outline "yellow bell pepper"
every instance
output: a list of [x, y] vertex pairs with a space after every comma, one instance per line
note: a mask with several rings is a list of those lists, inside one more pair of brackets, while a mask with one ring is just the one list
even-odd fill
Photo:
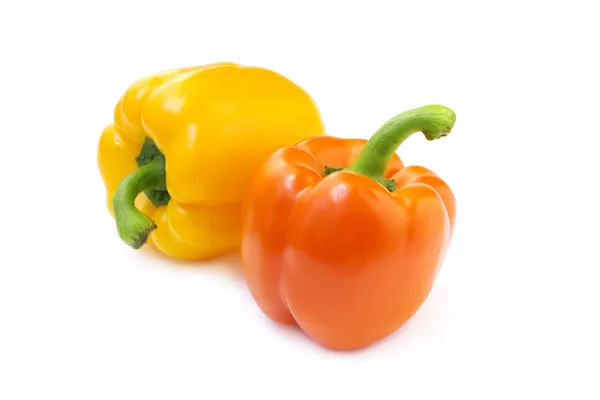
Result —
[[106, 188], [108, 209], [115, 219], [119, 235], [124, 242], [136, 250], [149, 242], [169, 256], [182, 259], [203, 259], [232, 251], [239, 247], [242, 198], [253, 173], [277, 149], [295, 144], [309, 137], [324, 134], [324, 127], [316, 104], [304, 90], [286, 77], [267, 69], [228, 63], [208, 65], [171, 70], [148, 76], [132, 84], [120, 99], [114, 111], [114, 121], [105, 128], [99, 141], [97, 157], [100, 173]]

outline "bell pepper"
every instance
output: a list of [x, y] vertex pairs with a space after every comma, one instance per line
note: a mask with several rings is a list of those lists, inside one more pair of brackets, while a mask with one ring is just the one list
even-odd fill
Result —
[[171, 70], [145, 77], [132, 84], [120, 99], [114, 111], [114, 121], [105, 128], [99, 141], [97, 157], [100, 173], [106, 188], [108, 208], [115, 219], [119, 237], [135, 250], [150, 242], [166, 255], [182, 259], [201, 259], [226, 253], [239, 247], [241, 230], [241, 206], [243, 194], [252, 175], [274, 150], [324, 133], [324, 127], [316, 105], [305, 91], [286, 77], [267, 69], [228, 63], [219, 63]]
[[314, 137], [276, 151], [263, 165], [254, 178], [243, 206], [241, 252], [243, 275], [252, 296], [263, 313], [278, 323], [297, 325], [314, 341], [328, 348], [343, 350], [361, 348], [386, 337], [402, 326], [420, 307], [429, 294], [447, 250], [454, 229], [455, 213], [455, 197], [449, 186], [434, 172], [422, 166], [405, 166], [395, 151], [411, 134], [421, 131], [429, 141], [448, 135], [455, 122], [455, 112], [443, 106], [429, 105], [399, 114], [382, 126], [369, 140], [336, 138], [331, 136]]

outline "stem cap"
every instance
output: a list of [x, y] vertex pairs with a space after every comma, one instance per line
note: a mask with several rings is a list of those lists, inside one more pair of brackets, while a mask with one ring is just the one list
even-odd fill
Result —
[[418, 110], [423, 113], [422, 116], [430, 121], [424, 125], [426, 126], [422, 132], [428, 141], [435, 140], [447, 136], [451, 131], [454, 126], [456, 119], [456, 113], [451, 109], [441, 105], [428, 105], [416, 110]]
[[117, 219], [117, 228], [120, 238], [128, 245], [136, 250], [141, 248], [147, 241], [150, 235], [157, 227], [154, 221], [147, 217], [143, 213], [137, 214], [129, 214], [127, 218], [121, 219]]

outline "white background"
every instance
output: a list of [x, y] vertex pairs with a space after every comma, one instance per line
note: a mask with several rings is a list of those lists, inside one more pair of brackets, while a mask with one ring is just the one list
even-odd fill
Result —
[[[3, 2], [0, 8], [0, 139], [1, 194], [0, 289], [0, 399], [200, 399], [240, 398], [283, 399], [359, 398], [380, 399], [509, 399], [531, 399], [553, 394], [565, 399], [599, 399], [600, 201], [597, 192], [600, 172], [599, 27], [593, 1], [413, 2], [332, 2], [198, 1], [190, 2], [73, 1]], [[104, 189], [96, 165], [96, 143], [121, 93], [137, 78], [168, 68], [225, 61], [273, 68], [303, 86], [318, 101], [329, 135], [366, 138], [393, 114], [430, 103], [446, 104], [457, 112], [457, 122], [451, 136], [432, 143], [415, 134], [399, 152], [406, 164], [423, 164], [440, 174], [454, 189], [458, 206], [457, 228], [447, 258], [431, 295], [415, 317], [395, 335], [360, 352], [336, 353], [320, 348], [297, 331], [273, 325], [255, 306], [237, 269], [219, 261], [192, 267], [128, 248], [119, 239], [105, 207]]]

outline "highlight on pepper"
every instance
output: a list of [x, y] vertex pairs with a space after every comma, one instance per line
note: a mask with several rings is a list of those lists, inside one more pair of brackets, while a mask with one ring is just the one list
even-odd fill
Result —
[[135, 249], [150, 243], [169, 256], [184, 259], [201, 259], [218, 255], [237, 249], [241, 239], [241, 207], [243, 195], [252, 175], [276, 149], [294, 144], [307, 138], [324, 134], [324, 127], [317, 106], [308, 93], [289, 79], [269, 69], [229, 63], [218, 63], [208, 65], [174, 69], [147, 76], [133, 83], [121, 97], [114, 111], [114, 121], [105, 128], [99, 140], [97, 159], [101, 176], [106, 187], [108, 209], [115, 219], [118, 234], [125, 243]]
[[388, 121], [368, 140], [317, 136], [278, 150], [262, 166], [253, 180], [243, 206], [241, 250], [244, 278], [257, 305], [269, 318], [283, 324], [297, 325], [314, 341], [329, 348], [343, 350], [360, 348], [387, 337], [406, 323], [418, 310], [430, 292], [442, 263], [453, 233], [455, 217], [455, 197], [449, 186], [436, 173], [422, 166], [405, 166], [395, 151], [412, 134], [421, 131], [429, 142], [447, 136], [454, 126], [456, 117], [452, 109], [439, 105], [428, 105], [399, 114]]

